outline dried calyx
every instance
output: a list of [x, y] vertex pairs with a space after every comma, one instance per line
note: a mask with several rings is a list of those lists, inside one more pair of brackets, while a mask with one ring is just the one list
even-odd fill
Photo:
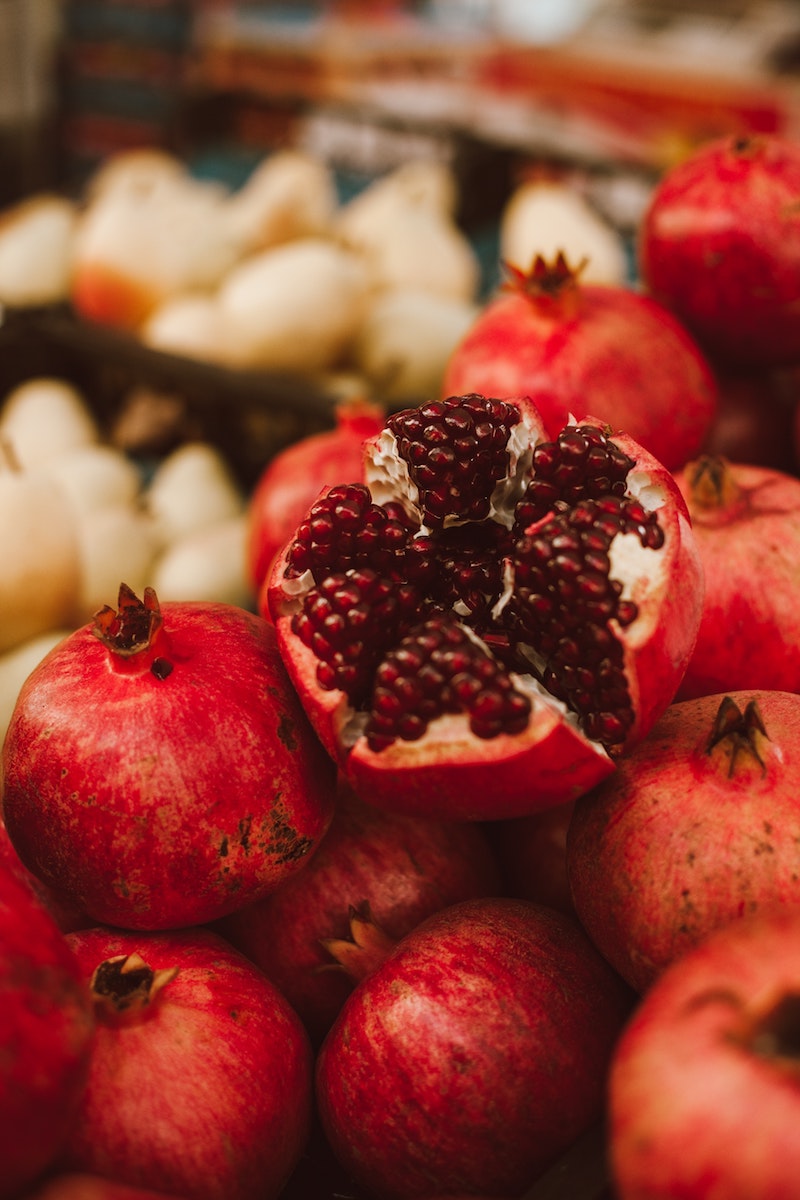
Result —
[[664, 497], [606, 429], [590, 422], [570, 425], [549, 442], [520, 405], [469, 394], [393, 414], [367, 455], [366, 481], [333, 487], [315, 503], [287, 551], [281, 589], [292, 606], [292, 632], [316, 655], [318, 687], [344, 691], [372, 750], [381, 751], [397, 739], [418, 740], [436, 716], [467, 713], [472, 731], [479, 739], [519, 731], [528, 721], [533, 695], [546, 690], [566, 707], [586, 735], [613, 753], [624, 743], [635, 720], [619, 632], [635, 623], [640, 610], [630, 588], [650, 570], [646, 558], [659, 552], [665, 539], [657, 511]]

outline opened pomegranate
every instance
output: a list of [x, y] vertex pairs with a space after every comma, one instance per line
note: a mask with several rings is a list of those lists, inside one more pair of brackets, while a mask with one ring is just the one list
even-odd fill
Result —
[[3, 811], [9, 837], [26, 867], [96, 921], [131, 928], [167, 928], [210, 921], [270, 890], [301, 869], [328, 827], [335, 797], [335, 771], [313, 732], [283, 668], [270, 622], [233, 606], [195, 601], [160, 604], [151, 588], [141, 601], [122, 585], [118, 611], [106, 606], [91, 622], [67, 637], [35, 668], [21, 691], [8, 730], [2, 756]]
[[797, 599], [800, 576], [800, 479], [788, 473], [768, 468], [730, 462], [718, 456], [701, 456], [675, 476], [689, 508], [698, 552], [703, 563], [706, 580], [704, 606], [697, 641], [678, 692], [678, 698], [751, 688], [800, 691], [800, 644]]
[[300, 1157], [309, 1135], [312, 1089], [312, 1053], [302, 1024], [287, 1002], [255, 966], [216, 935], [204, 929], [141, 934], [97, 928], [65, 935], [93, 998], [97, 1029], [88, 1080], [67, 1146], [58, 1163], [65, 1169], [91, 1172], [117, 1181], [194, 1200], [271, 1200], [279, 1194]]
[[[309, 435], [290, 445], [276, 455], [265, 468], [257, 481], [248, 505], [247, 567], [250, 579], [258, 595], [275, 556], [283, 547], [323, 486], [360, 476], [363, 441], [378, 432], [383, 424], [383, 412], [376, 406], [359, 399], [341, 403], [336, 407], [334, 428]], [[263, 616], [267, 616], [267, 605], [258, 605]]]
[[644, 991], [665, 968], [717, 928], [760, 910], [800, 904], [800, 811], [797, 802], [800, 774], [797, 731], [800, 720], [800, 694], [750, 691], [684, 701], [671, 706], [645, 740], [624, 760], [615, 776], [576, 803], [568, 834], [567, 865], [576, 915], [598, 948], [634, 988]]
[[516, 1197], [602, 1113], [607, 1061], [629, 1011], [630, 995], [575, 922], [566, 915], [524, 901], [496, 898], [461, 902], [434, 914], [399, 942], [350, 995], [317, 1056], [316, 1092], [322, 1124], [335, 1155], [358, 1183], [383, 1200], [399, 1200], [461, 1192]]
[[719, 929], [668, 969], [643, 998], [616, 1046], [610, 1074], [608, 1136], [614, 1195], [619, 1200], [765, 1200], [795, 1200], [800, 1169], [800, 1143], [796, 1135], [800, 1113], [800, 916], [795, 908], [751, 918]]
[[480, 826], [459, 822], [445, 822], [384, 812], [360, 801], [344, 786], [338, 796], [335, 816], [321, 846], [303, 871], [269, 895], [226, 917], [217, 927], [234, 945], [248, 955], [282, 991], [303, 1020], [315, 1043], [319, 1043], [354, 985], [353, 976], [337, 965], [325, 948], [324, 939], [348, 936], [350, 911], [366, 901], [376, 922], [393, 938], [400, 938], [427, 916], [455, 901], [500, 892], [500, 878], [495, 857]]
[[3, 1008], [0, 1035], [0, 1198], [17, 1197], [54, 1163], [66, 1141], [86, 1083], [95, 1034], [92, 1009], [76, 957], [55, 922], [25, 881], [4, 864], [0, 869], [0, 992]]
[[487, 303], [452, 354], [443, 378], [443, 395], [473, 392], [504, 398], [528, 396], [537, 404], [549, 436], [553, 438], [570, 419], [591, 416], [627, 433], [671, 470], [679, 467], [699, 451], [716, 412], [717, 384], [709, 364], [685, 327], [660, 303], [627, 286], [581, 283], [579, 271], [560, 254], [550, 262], [538, 255], [528, 272], [511, 267], [509, 284]]
[[641, 278], [652, 295], [676, 314], [706, 350], [721, 361], [768, 367], [800, 363], [800, 143], [774, 134], [754, 134], [745, 136], [729, 136], [708, 141], [666, 173], [655, 190], [640, 226], [638, 255]]
[[311, 721], [357, 794], [383, 808], [442, 819], [493, 819], [524, 815], [574, 798], [611, 772], [618, 756], [643, 735], [671, 701], [694, 643], [702, 605], [702, 575], [685, 508], [672, 476], [635, 442], [589, 421], [567, 425], [555, 440], [546, 439], [538, 412], [530, 405], [466, 394], [396, 413], [366, 448], [366, 482], [336, 485], [317, 501], [272, 570], [269, 599], [281, 652]]

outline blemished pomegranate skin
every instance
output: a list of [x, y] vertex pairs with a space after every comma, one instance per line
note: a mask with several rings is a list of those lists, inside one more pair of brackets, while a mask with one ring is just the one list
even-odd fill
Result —
[[95, 922], [143, 930], [187, 926], [212, 920], [263, 894], [301, 868], [328, 828], [335, 799], [335, 769], [310, 727], [284, 670], [270, 622], [234, 606], [196, 601], [159, 604], [152, 591], [142, 601], [122, 587], [119, 612], [107, 606], [92, 622], [71, 634], [38, 665], [22, 689], [9, 726], [2, 757], [4, 821], [14, 847], [28, 869], [65, 895]]
[[800, 898], [800, 812], [797, 801], [800, 767], [797, 738], [800, 694], [748, 690], [673, 703], [642, 744], [621, 762], [615, 776], [576, 803], [567, 839], [567, 868], [576, 914], [594, 943], [635, 990], [644, 993], [670, 964], [721, 926], [770, 909], [796, 907]]

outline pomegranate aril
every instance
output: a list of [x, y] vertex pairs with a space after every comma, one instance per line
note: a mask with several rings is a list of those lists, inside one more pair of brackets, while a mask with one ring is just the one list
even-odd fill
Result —
[[510, 461], [506, 448], [512, 427], [519, 422], [519, 412], [513, 405], [476, 395], [448, 398], [394, 414], [388, 420], [387, 425], [395, 436], [399, 455], [406, 461], [410, 478], [419, 491], [419, 501], [424, 523], [431, 528], [441, 528], [447, 518], [482, 520], [489, 515], [491, 495], [497, 483], [505, 477]]
[[[458, 623], [435, 616], [409, 632], [397, 648], [390, 651], [376, 672], [376, 694], [380, 689], [378, 713], [374, 704], [365, 731], [372, 750], [381, 748], [389, 737], [412, 740], [421, 735], [417, 716], [426, 717], [422, 733], [429, 721], [438, 716], [463, 711], [469, 716], [471, 730], [479, 737], [495, 736], [500, 732], [519, 732], [528, 720], [530, 705], [528, 698], [516, 690], [505, 668]], [[402, 687], [403, 669], [413, 670], [413, 685]], [[393, 694], [398, 703], [389, 705], [384, 690]], [[395, 714], [393, 722], [387, 718], [390, 709]]]
[[368, 566], [380, 572], [402, 573], [402, 563], [412, 533], [407, 517], [402, 521], [372, 501], [370, 490], [364, 484], [355, 483], [335, 486], [312, 506], [308, 517], [299, 527], [287, 556], [286, 577], [293, 578], [309, 570], [318, 584], [332, 571], [339, 573], [355, 567]]

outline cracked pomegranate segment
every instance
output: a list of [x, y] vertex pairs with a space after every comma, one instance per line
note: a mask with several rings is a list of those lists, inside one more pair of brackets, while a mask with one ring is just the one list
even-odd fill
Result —
[[392, 414], [382, 432], [365, 443], [364, 480], [340, 484], [321, 494], [274, 566], [267, 599], [290, 675], [324, 744], [362, 798], [386, 807], [426, 815], [480, 820], [522, 815], [575, 798], [614, 770], [614, 760], [645, 733], [672, 700], [695, 642], [702, 607], [703, 579], [684, 502], [669, 472], [631, 439], [589, 420], [569, 424], [550, 440], [534, 405], [468, 394]]

